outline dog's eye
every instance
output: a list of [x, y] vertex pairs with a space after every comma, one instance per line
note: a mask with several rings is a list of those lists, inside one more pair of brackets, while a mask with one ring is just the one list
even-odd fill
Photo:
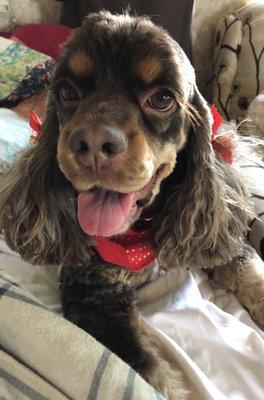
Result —
[[175, 100], [173, 96], [170, 92], [169, 90], [163, 89], [157, 91], [150, 95], [150, 96], [147, 101], [147, 105], [156, 110], [162, 112], [168, 111], [174, 106], [175, 102]]
[[66, 103], [69, 102], [75, 101], [80, 99], [80, 97], [76, 89], [71, 85], [67, 82], [63, 82], [60, 87], [59, 92], [61, 100]]
[[75, 108], [78, 106], [80, 98], [81, 98], [80, 94], [73, 84], [69, 81], [65, 79], [60, 79], [56, 84], [54, 88], [56, 96], [56, 97], [61, 104], [66, 108]]

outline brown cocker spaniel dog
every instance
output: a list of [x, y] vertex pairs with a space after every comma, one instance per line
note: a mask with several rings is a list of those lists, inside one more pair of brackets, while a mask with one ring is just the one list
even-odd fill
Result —
[[95, 337], [127, 362], [158, 390], [170, 399], [186, 399], [180, 374], [161, 359], [155, 347], [144, 334], [134, 301], [136, 287], [145, 283], [151, 275], [153, 264], [137, 273], [103, 261], [94, 248], [94, 238], [120, 235], [145, 219], [150, 223], [150, 239], [159, 267], [164, 270], [177, 266], [213, 269], [215, 278], [235, 293], [257, 323], [264, 326], [264, 272], [255, 253], [243, 240], [251, 210], [246, 191], [234, 168], [213, 153], [211, 142], [211, 115], [208, 106], [196, 87], [194, 71], [182, 50], [162, 28], [155, 26], [148, 18], [103, 13], [90, 14], [65, 45], [55, 73], [40, 139], [7, 172], [0, 192], [0, 225], [4, 230], [7, 243], [25, 259], [35, 264], [56, 263], [63, 265], [62, 282], [62, 302], [65, 317]]

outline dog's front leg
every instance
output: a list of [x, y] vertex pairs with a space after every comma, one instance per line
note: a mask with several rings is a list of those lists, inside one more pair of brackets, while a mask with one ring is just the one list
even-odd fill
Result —
[[62, 301], [63, 313], [66, 318], [90, 334], [116, 354], [133, 368], [148, 382], [167, 398], [171, 400], [186, 400], [187, 396], [182, 372], [175, 368], [171, 368], [169, 364], [160, 357], [154, 340], [149, 340], [141, 326], [140, 319], [133, 303], [133, 292], [131, 287], [117, 281], [109, 280], [109, 269], [106, 277], [103, 268], [96, 266], [87, 266], [85, 267], [69, 267], [63, 269], [62, 278]]
[[264, 327], [264, 263], [257, 254], [251, 247], [244, 245], [243, 249], [244, 251], [242, 256], [236, 258], [228, 264], [224, 266], [217, 267], [214, 272], [214, 279], [220, 282], [228, 289], [234, 292], [241, 303], [243, 305], [247, 308], [253, 320], [263, 329]]

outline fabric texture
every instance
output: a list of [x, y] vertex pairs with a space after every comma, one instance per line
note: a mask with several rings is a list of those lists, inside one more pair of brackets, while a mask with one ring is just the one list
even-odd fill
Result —
[[29, 119], [32, 109], [36, 111], [38, 115], [42, 118], [44, 113], [46, 98], [46, 92], [42, 94], [33, 96], [19, 103], [19, 105], [12, 109], [0, 108], [0, 175], [9, 164], [12, 160], [29, 146], [31, 137], [33, 132], [29, 124]]
[[150, 230], [136, 231], [130, 230], [122, 235], [118, 235], [110, 238], [98, 237], [95, 238], [96, 245], [95, 248], [96, 251], [104, 261], [120, 266], [122, 268], [137, 272], [143, 269], [155, 260], [155, 254], [150, 243]]
[[52, 73], [55, 65], [55, 61], [43, 54], [17, 43], [0, 37], [0, 73], [1, 77], [0, 84], [0, 107], [8, 107], [16, 105], [21, 101], [32, 96], [39, 93], [48, 88], [51, 82]]
[[226, 120], [235, 119], [240, 120], [244, 118], [250, 104], [259, 93], [264, 90], [264, 42], [263, 38], [264, 24], [264, 2], [254, 2], [231, 15], [227, 16], [219, 22], [215, 30], [212, 76], [209, 81], [211, 88], [212, 100], [215, 104]]
[[6, 274], [0, 271], [0, 398], [8, 400], [62, 400], [66, 399], [79, 400], [114, 400], [118, 399], [131, 400], [155, 400], [163, 398], [126, 364], [92, 337], [51, 310]]
[[0, 108], [0, 175], [3, 171], [17, 155], [28, 147], [31, 131], [27, 120], [21, 117], [14, 112], [8, 109]]
[[168, 275], [155, 280], [141, 289], [138, 294], [138, 306], [146, 322], [150, 325], [149, 334], [156, 334], [159, 338], [163, 352], [176, 361], [188, 376], [191, 386], [191, 400], [262, 400], [264, 396], [264, 383], [263, 379], [264, 363], [264, 334], [253, 322], [246, 311], [238, 302], [234, 295], [226, 292], [220, 287], [209, 282], [206, 274], [200, 271], [189, 271], [180, 268], [170, 271]]
[[[153, 275], [151, 281], [138, 291], [136, 299], [138, 308], [142, 316], [142, 324], [146, 333], [160, 343], [160, 350], [163, 357], [182, 369], [189, 379], [191, 394], [190, 400], [263, 400], [264, 396], [263, 370], [264, 366], [264, 334], [253, 322], [247, 312], [238, 302], [235, 296], [209, 281], [205, 273], [178, 268], [163, 276], [156, 271]], [[111, 399], [129, 400], [152, 399], [153, 395], [132, 370], [114, 356], [108, 352], [92, 338], [76, 327], [47, 310], [47, 306], [54, 311], [60, 312], [59, 266], [33, 266], [23, 261], [0, 240], [0, 268], [14, 277], [23, 288], [18, 288], [13, 284], [7, 287], [11, 279], [1, 274], [0, 295], [0, 346], [5, 349], [5, 358], [0, 358], [0, 368], [4, 369], [7, 354], [21, 362], [18, 370], [17, 363], [6, 371], [28, 385], [40, 391], [38, 381], [24, 380], [19, 369], [26, 364], [30, 374], [35, 373], [51, 386], [72, 399], [106, 400]], [[9, 390], [7, 400], [20, 400], [25, 399], [11, 393], [12, 386], [9, 382], [5, 384]], [[30, 301], [38, 301], [37, 305], [24, 300], [25, 295]], [[45, 397], [52, 400], [58, 399], [54, 395]], [[26, 289], [35, 295], [27, 295]], [[5, 381], [1, 380], [0, 389]], [[101, 375], [97, 372], [104, 370]]]
[[192, 28], [191, 28], [193, 48], [193, 61], [196, 73], [197, 84], [201, 93], [205, 96], [208, 101], [211, 101], [206, 85], [211, 74], [212, 66], [212, 58], [214, 47], [213, 38], [216, 26], [221, 19], [240, 9], [242, 7], [252, 2], [252, 0], [195, 0], [194, 3], [194, 10], [192, 18]]
[[65, 26], [58, 24], [27, 24], [18, 28], [11, 34], [10, 39], [18, 42], [32, 49], [56, 59], [59, 57], [59, 53], [61, 44], [65, 42], [68, 38], [71, 32], [71, 29]]

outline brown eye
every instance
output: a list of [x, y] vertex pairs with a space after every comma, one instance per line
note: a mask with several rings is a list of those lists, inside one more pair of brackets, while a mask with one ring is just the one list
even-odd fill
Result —
[[68, 82], [64, 81], [65, 82], [62, 82], [59, 88], [59, 95], [61, 100], [63, 104], [68, 103], [74, 102], [79, 100], [80, 98], [80, 97], [76, 89]]
[[175, 100], [173, 96], [170, 92], [169, 90], [160, 90], [153, 93], [149, 98], [147, 102], [149, 106], [158, 111], [165, 112], [163, 111], [168, 111], [174, 106], [175, 102]]

